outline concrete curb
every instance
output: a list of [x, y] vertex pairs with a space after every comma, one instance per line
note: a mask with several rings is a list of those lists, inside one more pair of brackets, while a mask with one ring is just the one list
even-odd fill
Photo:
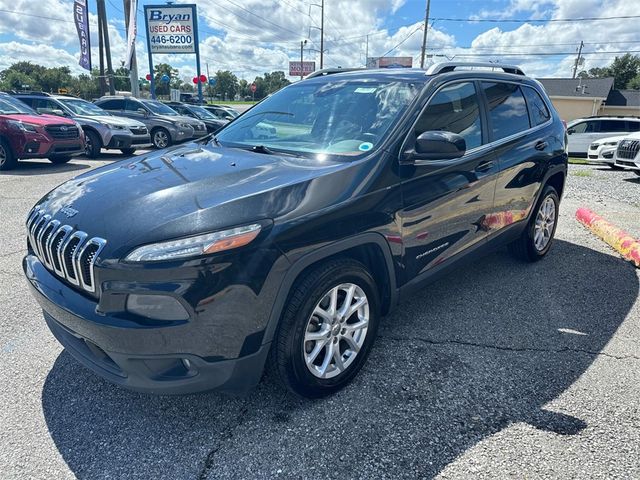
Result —
[[587, 208], [581, 207], [576, 212], [576, 219], [618, 252], [626, 259], [633, 263], [636, 267], [640, 267], [640, 241], [634, 238], [623, 230], [617, 227]]

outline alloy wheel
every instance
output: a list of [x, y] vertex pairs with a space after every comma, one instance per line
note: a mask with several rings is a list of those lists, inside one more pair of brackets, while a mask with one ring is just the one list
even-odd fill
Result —
[[169, 140], [167, 135], [164, 131], [160, 130], [154, 133], [154, 138], [153, 142], [157, 148], [164, 148], [168, 146]]
[[7, 159], [7, 153], [3, 145], [1, 143], [0, 145], [0, 166], [3, 166], [5, 163]]
[[541, 252], [545, 249], [551, 240], [556, 220], [556, 204], [552, 197], [547, 196], [542, 203], [537, 214], [534, 229], [534, 245], [537, 251]]
[[337, 286], [325, 293], [314, 309], [307, 323], [303, 343], [303, 351], [305, 363], [309, 371], [318, 378], [327, 379], [335, 377], [345, 371], [353, 362], [363, 346], [368, 330], [370, 317], [369, 304], [367, 297], [363, 289], [354, 283], [345, 283]]

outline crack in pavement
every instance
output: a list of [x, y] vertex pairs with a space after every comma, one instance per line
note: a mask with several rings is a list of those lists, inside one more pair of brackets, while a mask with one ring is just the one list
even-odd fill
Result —
[[615, 355], [600, 351], [592, 351], [578, 348], [564, 347], [560, 349], [550, 349], [530, 347], [512, 347], [471, 342], [455, 340], [444, 340], [440, 341], [417, 337], [406, 337], [383, 335], [378, 335], [379, 338], [388, 339], [394, 341], [402, 341], [413, 340], [418, 341], [432, 345], [459, 345], [498, 350], [502, 351], [523, 352], [565, 353], [566, 352], [581, 353], [596, 356], [602, 356], [620, 360], [631, 359], [640, 360], [640, 357], [635, 355]]

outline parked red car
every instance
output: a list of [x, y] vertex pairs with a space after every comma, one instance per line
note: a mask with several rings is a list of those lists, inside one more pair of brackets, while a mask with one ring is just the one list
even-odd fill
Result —
[[67, 163], [73, 155], [84, 153], [85, 144], [84, 133], [77, 123], [70, 119], [49, 115], [39, 114], [21, 102], [5, 94], [0, 94], [0, 170], [7, 170], [15, 168], [19, 159], [34, 158], [48, 158], [53, 164]]

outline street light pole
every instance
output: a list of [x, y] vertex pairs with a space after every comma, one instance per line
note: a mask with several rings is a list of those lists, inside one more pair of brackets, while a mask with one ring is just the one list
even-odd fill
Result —
[[301, 70], [300, 75], [300, 79], [303, 80], [304, 78], [303, 58], [303, 48], [305, 44], [306, 46], [307, 40], [302, 40], [300, 43], [300, 68]]
[[421, 55], [421, 61], [420, 68], [424, 68], [426, 48], [427, 41], [428, 27], [430, 7], [430, 0], [427, 0], [425, 18], [423, 37]]

